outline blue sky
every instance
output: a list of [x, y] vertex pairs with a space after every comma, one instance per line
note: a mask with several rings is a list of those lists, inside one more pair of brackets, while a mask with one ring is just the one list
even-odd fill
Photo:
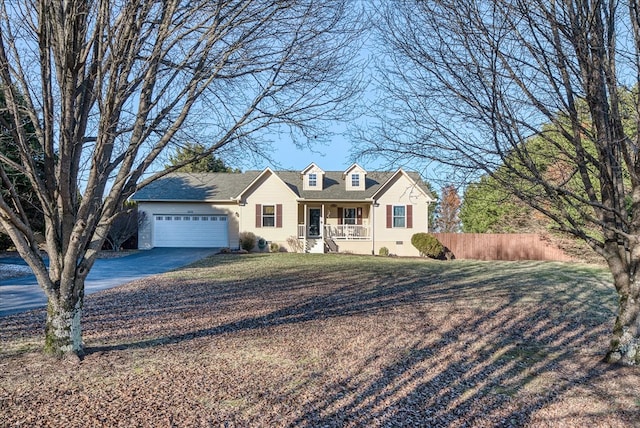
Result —
[[[273, 157], [281, 164], [282, 169], [301, 170], [313, 162], [326, 171], [342, 171], [349, 167], [353, 162], [351, 158], [351, 143], [343, 137], [336, 136], [327, 145], [319, 145], [314, 146], [313, 151], [308, 149], [302, 150], [298, 148], [290, 141], [282, 141], [274, 144], [276, 150]], [[275, 167], [265, 162], [262, 167], [270, 166]]]

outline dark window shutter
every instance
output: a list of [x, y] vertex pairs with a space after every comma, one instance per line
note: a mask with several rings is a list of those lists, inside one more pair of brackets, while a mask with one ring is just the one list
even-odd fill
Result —
[[338, 224], [341, 225], [343, 224], [343, 219], [344, 213], [343, 208], [339, 207], [337, 212], [338, 220]]
[[278, 228], [282, 228], [282, 204], [277, 204], [276, 207], [276, 227]]
[[358, 225], [362, 225], [362, 208], [357, 208], [356, 211], [356, 218], [357, 216], [356, 223]]
[[388, 228], [392, 228], [393, 224], [393, 222], [392, 209], [393, 209], [392, 205], [386, 205], [386, 227]]
[[413, 226], [413, 220], [412, 205], [407, 205], [406, 208], [406, 227], [408, 228], [412, 228]]
[[261, 204], [256, 204], [256, 228], [260, 228], [262, 225], [262, 208]]

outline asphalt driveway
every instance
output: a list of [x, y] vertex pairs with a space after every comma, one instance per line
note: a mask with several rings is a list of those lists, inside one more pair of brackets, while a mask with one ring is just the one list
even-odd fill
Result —
[[[104, 289], [115, 287], [150, 275], [162, 273], [185, 266], [215, 253], [218, 249], [204, 248], [155, 248], [150, 250], [141, 251], [124, 257], [101, 259], [97, 260], [87, 278], [85, 285], [85, 293], [89, 294]], [[0, 316], [11, 314], [46, 306], [46, 296], [37, 283], [34, 275], [27, 276], [0, 281]], [[13, 264], [26, 264], [21, 258], [2, 258], [0, 263]]]

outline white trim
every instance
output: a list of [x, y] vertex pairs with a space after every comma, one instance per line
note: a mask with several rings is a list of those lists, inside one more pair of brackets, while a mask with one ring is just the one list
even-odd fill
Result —
[[[277, 228], [277, 203], [262, 203], [261, 206], [261, 228]], [[264, 221], [265, 217], [264, 210], [266, 206], [273, 207], [273, 225], [271, 226], [265, 226]], [[269, 217], [271, 216], [267, 216], [267, 218]]]
[[[307, 178], [307, 183], [309, 188], [317, 188], [318, 186], [318, 174], [315, 172], [311, 173], [306, 174]], [[312, 181], [312, 177], [313, 179], [313, 184]]]
[[366, 175], [368, 172], [362, 167], [357, 163], [354, 163], [346, 169], [343, 173], [343, 178], [347, 176], [350, 171], [356, 168], [358, 168]]
[[[323, 230], [324, 224], [323, 220], [324, 212], [324, 203], [320, 206], [308, 206], [308, 216], [309, 222], [307, 225], [307, 235], [313, 239], [317, 239], [323, 237]], [[317, 210], [321, 212], [318, 219], [318, 235], [312, 235], [310, 231], [311, 221], [312, 217], [311, 214], [311, 210]]]
[[341, 203], [362, 204], [366, 204], [376, 202], [372, 198], [350, 199], [330, 199], [320, 198], [316, 199], [312, 198], [297, 198], [296, 201], [299, 202], [316, 203], [314, 204]]
[[300, 174], [305, 175], [309, 169], [311, 169], [314, 167], [320, 171], [320, 172], [324, 173], [325, 171], [320, 168], [316, 163], [312, 162], [312, 163], [302, 170]]
[[[407, 205], [405, 204], [389, 204], [392, 206], [391, 219], [391, 229], [407, 229]], [[404, 209], [404, 213], [402, 217], [404, 220], [404, 225], [402, 226], [395, 226], [395, 219], [401, 217], [395, 215], [395, 208], [397, 207], [401, 207]]]
[[[342, 223], [340, 224], [345, 225], [349, 224], [353, 225], [357, 225], [357, 212], [358, 208], [356, 207], [341, 207], [343, 211]], [[348, 218], [346, 216], [345, 218], [346, 211], [347, 209], [351, 209], [354, 210], [354, 215], [353, 219], [354, 223], [347, 223], [344, 221]], [[362, 209], [362, 207], [359, 208]], [[361, 215], [362, 217], [362, 212]]]

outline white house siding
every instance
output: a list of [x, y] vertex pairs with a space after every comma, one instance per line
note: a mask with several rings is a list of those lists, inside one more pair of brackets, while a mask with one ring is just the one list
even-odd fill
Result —
[[[413, 184], [409, 178], [402, 174], [398, 174], [394, 179], [383, 188], [377, 196], [376, 204], [373, 215], [375, 232], [374, 241], [374, 253], [378, 254], [380, 247], [387, 247], [390, 253], [401, 256], [418, 256], [419, 252], [411, 245], [411, 238], [413, 234], [427, 231], [428, 212], [427, 197]], [[412, 205], [412, 228], [387, 228], [387, 217], [386, 210], [387, 205]]]
[[[269, 172], [267, 172], [242, 195], [242, 202], [240, 207], [239, 228], [239, 232], [253, 232], [258, 238], [262, 238], [271, 243], [276, 243], [287, 248], [286, 242], [288, 237], [297, 236], [297, 197], [281, 179]], [[256, 227], [256, 204], [262, 205], [282, 205], [282, 227]]]
[[137, 246], [141, 249], [149, 249], [153, 248], [155, 240], [154, 220], [153, 219], [155, 215], [165, 214], [177, 215], [177, 214], [194, 216], [201, 215], [222, 215], [227, 217], [228, 238], [228, 242], [225, 246], [233, 248], [238, 248], [239, 207], [235, 202], [227, 204], [215, 204], [203, 202], [196, 203], [184, 202], [139, 202], [138, 207], [139, 212], [145, 213], [145, 220], [139, 229], [138, 238], [139, 242]]
[[339, 240], [335, 241], [339, 252], [344, 253], [360, 254], [364, 255], [368, 255], [372, 254], [373, 249], [372, 245], [373, 245], [372, 241], [368, 240], [359, 241], [357, 240]]

